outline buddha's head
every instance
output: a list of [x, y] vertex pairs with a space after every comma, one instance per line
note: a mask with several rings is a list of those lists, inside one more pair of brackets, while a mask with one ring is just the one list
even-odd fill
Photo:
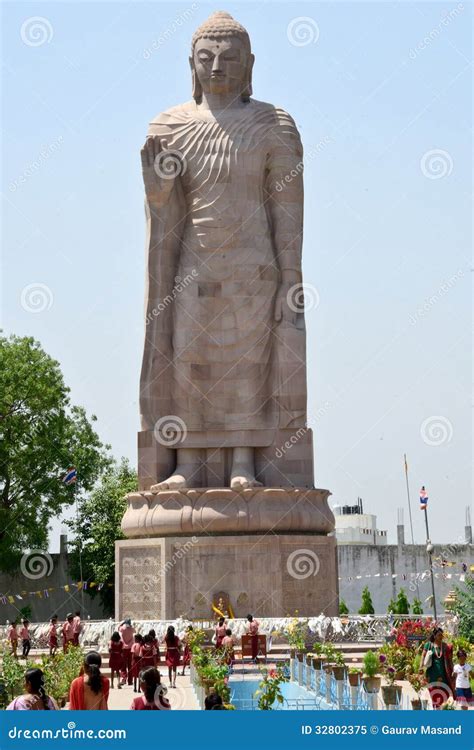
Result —
[[192, 39], [192, 53], [190, 60], [193, 79], [193, 96], [197, 103], [201, 102], [203, 93], [241, 96], [242, 101], [247, 101], [252, 93], [251, 84], [251, 77], [254, 57], [251, 52], [250, 41], [247, 31], [226, 12], [219, 11], [212, 14], [195, 32]]

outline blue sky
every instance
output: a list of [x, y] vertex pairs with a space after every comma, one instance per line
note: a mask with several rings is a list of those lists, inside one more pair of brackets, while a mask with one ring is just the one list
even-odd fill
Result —
[[[471, 183], [470, 152], [472, 61], [469, 3], [329, 3], [229, 2], [222, 5], [249, 30], [256, 59], [253, 85], [255, 97], [284, 107], [297, 121], [306, 151], [304, 265], [305, 281], [318, 304], [307, 312], [309, 418], [314, 431], [316, 486], [330, 488], [335, 503], [353, 503], [359, 495], [393, 539], [398, 507], [406, 507], [402, 453], [408, 453], [416, 541], [424, 540], [423, 520], [417, 507], [420, 484], [429, 488], [432, 537], [437, 541], [462, 541], [465, 507], [471, 499], [471, 470], [470, 215]], [[206, 3], [114, 2], [4, 3], [3, 207], [3, 329], [33, 336], [60, 362], [73, 400], [98, 416], [97, 429], [117, 457], [128, 456], [135, 464], [138, 417], [138, 382], [143, 337], [144, 219], [139, 153], [151, 117], [191, 96], [188, 56], [192, 32], [218, 6]], [[57, 523], [51, 548], [57, 548]]]

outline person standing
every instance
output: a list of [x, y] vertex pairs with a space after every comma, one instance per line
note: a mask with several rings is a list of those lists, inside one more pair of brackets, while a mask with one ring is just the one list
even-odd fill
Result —
[[144, 670], [140, 673], [140, 686], [143, 696], [135, 697], [131, 706], [131, 710], [170, 710], [171, 706], [166, 697], [166, 689], [161, 683], [161, 677], [159, 672], [155, 667], [151, 667]]
[[109, 643], [109, 665], [110, 671], [111, 687], [114, 688], [114, 675], [117, 674], [118, 689], [122, 688], [121, 678], [124, 668], [123, 644], [119, 632], [114, 632]]
[[23, 658], [27, 659], [29, 653], [31, 648], [31, 642], [29, 630], [29, 622], [26, 618], [22, 622], [22, 627], [20, 631], [20, 637], [22, 640], [22, 654]]
[[44, 674], [42, 670], [38, 668], [27, 669], [25, 676], [25, 694], [16, 698], [7, 706], [7, 710], [58, 710], [58, 707], [54, 699], [47, 695], [45, 689]]
[[51, 618], [50, 625], [48, 636], [49, 654], [51, 657], [56, 655], [58, 644], [57, 626], [58, 618], [56, 614]]
[[429, 642], [424, 645], [423, 652], [423, 668], [425, 669], [428, 685], [427, 685], [431, 698], [433, 709], [439, 709], [442, 705], [449, 698], [454, 696], [454, 685], [452, 677], [453, 673], [452, 654], [452, 647], [443, 641], [444, 632], [440, 627], [435, 627], [432, 632]]
[[141, 669], [142, 669], [140, 653], [143, 640], [142, 634], [136, 633], [134, 637], [134, 642], [131, 648], [132, 663], [131, 666], [131, 672], [133, 683], [133, 692], [139, 692], [138, 686], [140, 673]]
[[247, 617], [248, 622], [247, 629], [247, 634], [251, 636], [252, 659], [253, 659], [255, 663], [258, 663], [258, 640], [259, 622], [255, 619], [254, 619], [252, 614], [248, 614]]
[[166, 664], [168, 667], [169, 679], [171, 688], [176, 688], [176, 674], [180, 661], [180, 650], [181, 644], [179, 639], [175, 632], [174, 626], [169, 625], [164, 641], [166, 648]]
[[18, 637], [18, 633], [17, 629], [16, 620], [9, 625], [7, 632], [7, 637], [10, 643], [11, 647], [11, 653], [15, 658], [17, 657]]
[[83, 666], [83, 674], [73, 680], [70, 687], [69, 700], [69, 710], [108, 710], [108, 700], [110, 685], [109, 680], [100, 673], [101, 657], [99, 653], [92, 651], [85, 655]]
[[132, 659], [131, 650], [134, 640], [135, 630], [132, 625], [131, 619], [127, 617], [121, 624], [118, 629], [123, 645], [123, 652], [124, 664], [122, 674], [122, 684], [129, 683], [127, 684], [132, 685], [133, 679], [131, 673], [131, 669]]
[[191, 659], [190, 641], [192, 637], [193, 630], [193, 626], [189, 625], [187, 628], [182, 640], [184, 644], [184, 649], [182, 663], [183, 661], [183, 668], [181, 674], [183, 677], [185, 674], [185, 668], [190, 665]]
[[82, 631], [82, 626], [81, 622], [80, 611], [76, 611], [76, 612], [73, 618], [73, 643], [75, 646], [79, 646], [79, 641], [80, 635]]
[[456, 700], [461, 709], [466, 710], [473, 705], [473, 696], [470, 684], [470, 676], [472, 672], [472, 667], [467, 661], [467, 655], [465, 649], [459, 649], [457, 653], [458, 662], [454, 667], [452, 676], [455, 680]]
[[217, 625], [215, 628], [215, 648], [220, 649], [223, 639], [226, 634], [226, 623], [224, 617], [220, 617]]
[[63, 648], [65, 654], [69, 647], [73, 645], [74, 641], [74, 617], [72, 613], [66, 615], [66, 619], [62, 627]]

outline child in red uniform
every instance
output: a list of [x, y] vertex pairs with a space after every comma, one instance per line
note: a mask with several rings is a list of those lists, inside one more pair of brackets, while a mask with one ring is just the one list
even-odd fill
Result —
[[140, 692], [137, 686], [138, 684], [140, 672], [142, 668], [141, 662], [140, 651], [142, 644], [143, 640], [143, 636], [137, 632], [134, 637], [134, 642], [131, 647], [131, 655], [132, 659], [131, 668], [130, 672], [132, 677], [133, 683], [133, 692]]
[[131, 707], [132, 710], [169, 710], [171, 707], [169, 702], [165, 696], [166, 689], [161, 683], [161, 679], [159, 671], [153, 666], [142, 671], [140, 675], [140, 688], [144, 695], [134, 698]]
[[57, 626], [58, 618], [56, 614], [51, 618], [49, 631], [48, 636], [48, 643], [50, 652], [50, 656], [54, 656], [57, 653], [58, 643]]
[[25, 618], [22, 622], [22, 627], [20, 631], [20, 637], [22, 640], [22, 654], [23, 658], [27, 659], [29, 652], [31, 648], [31, 643], [28, 625], [29, 626], [30, 622]]
[[193, 626], [189, 625], [183, 638], [184, 647], [183, 658], [183, 667], [181, 675], [184, 676], [185, 674], [185, 668], [190, 664], [191, 660], [191, 653], [189, 643], [193, 630]]
[[141, 661], [141, 669], [145, 669], [149, 667], [153, 667], [155, 665], [156, 655], [156, 650], [153, 645], [153, 641], [152, 637], [148, 634], [143, 637], [143, 639], [139, 654]]
[[160, 657], [159, 642], [154, 629], [149, 630], [149, 635], [152, 639], [152, 642], [154, 647], [156, 651], [155, 660], [155, 664], [153, 665], [157, 667], [160, 661]]
[[119, 632], [114, 632], [111, 637], [111, 640], [109, 644], [109, 665], [111, 672], [111, 687], [114, 688], [114, 674], [117, 674], [118, 689], [121, 689], [121, 685], [120, 674], [123, 669], [124, 664], [123, 645]]
[[166, 664], [168, 667], [170, 687], [176, 688], [176, 674], [180, 661], [180, 649], [181, 645], [179, 639], [175, 633], [174, 627], [170, 625], [167, 630], [164, 642], [166, 646]]
[[17, 656], [18, 638], [18, 634], [16, 622], [12, 622], [9, 626], [7, 633], [7, 637], [10, 642], [11, 646], [11, 654], [16, 657]]

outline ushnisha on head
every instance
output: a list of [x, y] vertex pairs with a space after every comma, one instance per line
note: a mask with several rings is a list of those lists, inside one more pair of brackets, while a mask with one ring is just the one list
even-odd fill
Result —
[[203, 92], [213, 94], [234, 94], [244, 102], [248, 102], [252, 92], [251, 78], [254, 56], [251, 52], [250, 39], [246, 29], [227, 12], [217, 11], [210, 16], [195, 32], [192, 39], [192, 53], [189, 59], [192, 72], [193, 90], [193, 97], [198, 104], [202, 101]]

